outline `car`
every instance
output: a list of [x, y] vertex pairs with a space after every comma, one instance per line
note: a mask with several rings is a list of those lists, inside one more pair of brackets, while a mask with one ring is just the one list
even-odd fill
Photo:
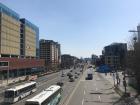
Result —
[[67, 76], [71, 75], [70, 71], [69, 73], [68, 71]]
[[72, 75], [71, 73], [68, 77], [70, 78], [74, 76]]
[[75, 75], [75, 79], [78, 78], [78, 75]]
[[77, 75], [80, 75], [79, 71], [78, 73], [77, 71]]
[[73, 72], [73, 70], [70, 70], [70, 72]]
[[74, 77], [73, 77], [69, 78], [70, 83], [71, 82], [74, 82], [75, 81]]
[[63, 82], [57, 82], [56, 85], [58, 85], [62, 87], [64, 84]]
[[83, 72], [83, 70], [80, 70], [80, 72]]
[[66, 75], [62, 74], [61, 77], [64, 77]]

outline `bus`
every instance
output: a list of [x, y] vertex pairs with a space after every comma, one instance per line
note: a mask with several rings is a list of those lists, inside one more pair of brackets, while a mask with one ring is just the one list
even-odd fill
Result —
[[7, 103], [14, 103], [20, 100], [28, 95], [29, 95], [35, 92], [36, 90], [36, 82], [29, 82], [18, 86], [16, 86], [12, 88], [6, 89], [5, 91], [4, 98], [4, 102]]
[[58, 103], [59, 103], [61, 98], [61, 94], [62, 88], [59, 86], [57, 85], [53, 85], [48, 88], [44, 90], [40, 93], [34, 97], [30, 99], [26, 100], [25, 105], [58, 105]]

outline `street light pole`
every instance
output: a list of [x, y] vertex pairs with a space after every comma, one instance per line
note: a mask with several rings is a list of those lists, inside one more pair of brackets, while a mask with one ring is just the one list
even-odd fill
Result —
[[[129, 30], [128, 32], [132, 32], [132, 33], [137, 34], [135, 32], [137, 32], [139, 35], [140, 31], [139, 30]], [[136, 44], [137, 38], [136, 36], [133, 39], [135, 41]], [[138, 38], [139, 39], [139, 38]], [[138, 40], [139, 41], [139, 40]]]

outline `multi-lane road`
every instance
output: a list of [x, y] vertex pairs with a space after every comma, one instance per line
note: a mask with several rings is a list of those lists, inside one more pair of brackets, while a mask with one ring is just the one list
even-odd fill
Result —
[[100, 76], [98, 73], [94, 72], [93, 79], [94, 80], [85, 80], [87, 73], [86, 71], [85, 71], [81, 78], [76, 85], [74, 89], [67, 100], [64, 105], [116, 105], [116, 104], [120, 97], [118, 94], [116, 94], [113, 88], [112, 84], [108, 83], [110, 82]]
[[[122, 105], [116, 102], [120, 99], [120, 97], [114, 90], [112, 84], [110, 84], [110, 82], [103, 78], [98, 73], [94, 72], [93, 79], [94, 80], [85, 80], [87, 73], [86, 69], [82, 75], [82, 73], [80, 74], [78, 79], [75, 79], [77, 80], [73, 82], [69, 82], [69, 80], [67, 76], [66, 75], [69, 71], [70, 73], [70, 69], [66, 70], [64, 70], [65, 77], [61, 77], [62, 72], [59, 72], [41, 77], [36, 80], [38, 86], [37, 87], [37, 91], [31, 95], [29, 96], [28, 96], [20, 101], [13, 104], [14, 105], [24, 105], [25, 101], [26, 100], [34, 96], [40, 92], [44, 89], [48, 88], [50, 85], [55, 84], [60, 81], [61, 81], [64, 83], [62, 95], [62, 98], [59, 104], [60, 105]], [[80, 69], [78, 68], [72, 71], [73, 75], [76, 72], [80, 72]], [[4, 105], [6, 105], [2, 103], [3, 98], [1, 94], [0, 96], [1, 102], [0, 104]]]
[[[62, 71], [48, 75], [44, 76], [41, 77], [36, 80], [37, 84], [37, 91], [31, 95], [30, 95], [19, 101], [11, 105], [23, 105], [25, 104], [25, 100], [26, 100], [33, 97], [34, 96], [43, 90], [47, 88], [51, 85], [56, 84], [58, 82], [62, 82], [64, 83], [62, 95], [62, 100], [61, 98], [60, 104], [63, 104], [67, 98], [69, 94], [70, 94], [72, 90], [75, 86], [80, 77], [79, 75], [79, 78], [74, 82], [69, 82], [69, 78], [67, 77], [67, 73], [71, 71], [69, 70], [73, 70], [71, 69], [66, 69], [68, 70], [63, 70], [64, 76], [65, 77], [61, 77], [62, 73]], [[5, 103], [3, 103], [4, 93], [3, 95], [4, 89], [0, 89], [0, 105], [5, 105]], [[81, 70], [78, 68], [76, 69], [74, 69], [72, 73], [75, 74], [73, 73], [78, 72]], [[6, 87], [9, 88], [11, 87]]]

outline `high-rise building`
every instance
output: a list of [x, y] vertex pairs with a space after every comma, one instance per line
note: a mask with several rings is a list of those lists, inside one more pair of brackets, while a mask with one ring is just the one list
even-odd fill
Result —
[[54, 67], [58, 67], [60, 65], [61, 61], [61, 55], [60, 44], [57, 44], [59, 43], [52, 41], [54, 40], [46, 40], [42, 39], [41, 41], [40, 39], [40, 48], [39, 46], [40, 50], [40, 59], [45, 59], [46, 68], [49, 69], [53, 68]]
[[4, 5], [0, 3], [0, 56], [3, 57], [19, 57], [20, 55], [20, 26], [19, 15], [15, 12]]
[[34, 58], [40, 56], [38, 55], [39, 43], [39, 28], [32, 23], [30, 22], [26, 19], [20, 19], [21, 23], [20, 30], [21, 34], [20, 32], [20, 43], [21, 41], [20, 48], [21, 48], [20, 51], [21, 57], [28, 57], [26, 58], [32, 57]]

